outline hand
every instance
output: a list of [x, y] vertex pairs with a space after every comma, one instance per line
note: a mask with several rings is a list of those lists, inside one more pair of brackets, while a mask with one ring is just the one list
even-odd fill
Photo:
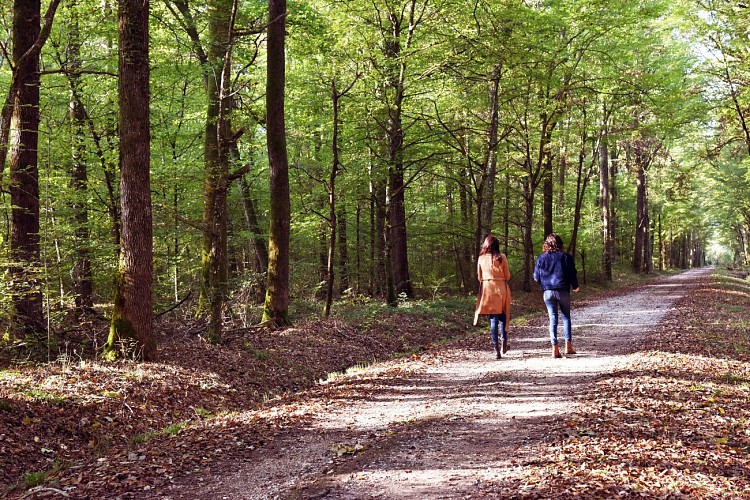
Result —
[[578, 292], [580, 291], [580, 287], [576, 287], [578, 288], [573, 289], [573, 292]]

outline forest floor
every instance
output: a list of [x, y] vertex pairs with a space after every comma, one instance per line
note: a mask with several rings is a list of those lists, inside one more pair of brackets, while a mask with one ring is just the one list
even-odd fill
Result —
[[742, 276], [726, 276], [702, 269], [618, 288], [574, 295], [573, 319], [576, 354], [552, 360], [540, 294], [515, 294], [510, 339], [510, 352], [496, 361], [484, 329], [469, 327], [471, 300], [464, 300], [467, 312], [447, 302], [408, 303], [396, 314], [379, 309], [324, 321], [311, 321], [277, 333], [242, 327], [229, 332], [222, 347], [201, 342], [196, 325], [161, 325], [161, 363], [104, 363], [64, 358], [45, 365], [12, 365], [0, 371], [0, 494], [12, 498], [148, 498], [171, 499], [338, 498], [644, 498], [747, 498], [750, 494], [750, 283]]

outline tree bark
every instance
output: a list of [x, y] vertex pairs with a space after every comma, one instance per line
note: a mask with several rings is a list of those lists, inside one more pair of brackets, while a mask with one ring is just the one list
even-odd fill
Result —
[[267, 71], [266, 94], [267, 116], [267, 143], [269, 162], [271, 199], [270, 208], [269, 251], [268, 283], [263, 318], [264, 322], [269, 321], [278, 326], [290, 325], [288, 311], [289, 303], [289, 252], [290, 230], [290, 197], [284, 109], [285, 67], [285, 52], [286, 0], [269, 0], [269, 20], [267, 42]]
[[229, 169], [231, 142], [229, 137], [231, 126], [229, 115], [230, 72], [232, 48], [232, 31], [237, 7], [234, 0], [212, 0], [208, 5], [208, 26], [209, 40], [203, 63], [204, 81], [207, 97], [204, 151], [205, 179], [204, 183], [203, 244], [201, 265], [202, 269], [202, 280], [197, 315], [208, 317], [208, 338], [215, 342], [220, 342], [223, 324], [222, 311], [227, 296], [228, 266], [227, 229], [228, 225], [227, 202], [230, 179]]
[[615, 147], [608, 150], [609, 158], [609, 222], [610, 248], [609, 247], [610, 257], [610, 261], [613, 265], [617, 261], [618, 251], [616, 243], [618, 231], [617, 216], [618, 191], [617, 188], [618, 154], [618, 148]]
[[554, 194], [552, 162], [551, 156], [547, 156], [545, 161], [543, 187], [543, 219], [544, 235], [547, 235], [553, 232], [554, 228], [553, 223], [553, 202]]
[[[476, 278], [476, 272], [475, 259], [478, 254], [480, 242], [477, 238], [477, 233], [474, 219], [473, 206], [470, 200], [471, 185], [470, 165], [463, 164], [460, 169], [459, 198], [460, 221], [461, 225], [467, 232], [463, 235], [459, 235], [458, 250], [463, 283], [468, 290], [477, 293], [479, 289], [479, 285]], [[478, 198], [482, 197], [480, 189], [478, 193]], [[473, 235], [469, 230], [474, 227]]]
[[577, 163], [576, 188], [574, 213], [572, 234], [568, 246], [568, 251], [575, 261], [578, 234], [581, 222], [582, 212], [585, 195], [591, 178], [596, 168], [596, 153], [599, 145], [594, 146], [591, 151], [592, 155], [591, 161], [588, 168], [584, 166], [586, 159], [586, 146], [589, 138], [585, 130], [581, 137], [581, 146], [579, 152]]
[[[267, 246], [262, 234], [257, 214], [256, 203], [252, 196], [249, 185], [244, 175], [239, 178], [239, 185], [246, 225], [252, 236], [252, 242], [254, 257], [254, 268], [255, 272], [263, 274], [267, 272], [268, 258]], [[265, 288], [262, 293], [265, 295]]]
[[355, 211], [355, 246], [356, 250], [355, 255], [356, 282], [355, 289], [356, 294], [360, 295], [362, 288], [362, 248], [363, 250], [362, 243], [361, 217], [362, 207], [362, 201], [358, 199]]
[[5, 157], [6, 137], [10, 140], [9, 154], [11, 207], [10, 276], [12, 281], [13, 323], [11, 334], [20, 338], [38, 336], [44, 329], [44, 317], [42, 303], [42, 292], [39, 272], [41, 268], [39, 231], [40, 223], [38, 168], [38, 146], [40, 79], [39, 71], [41, 46], [38, 42], [41, 38], [41, 6], [39, 0], [15, 0], [13, 6], [13, 47], [12, 56], [14, 64], [8, 104], [3, 110], [3, 127], [2, 160], [4, 164]]
[[348, 253], [347, 222], [347, 213], [344, 205], [338, 207], [337, 223], [338, 221], [338, 256], [339, 278], [339, 293], [343, 294], [350, 288], [351, 284], [350, 274], [349, 270]]
[[599, 162], [599, 166], [601, 221], [603, 248], [602, 269], [604, 276], [608, 281], [612, 281], [612, 249], [614, 244], [610, 230], [611, 229], [610, 216], [610, 200], [609, 163], [608, 139], [606, 131], [600, 131]]
[[639, 141], [636, 141], [634, 158], [634, 167], [636, 171], [636, 213], [635, 236], [634, 250], [631, 265], [633, 272], [641, 274], [644, 270], [644, 255], [648, 240], [648, 227], [646, 211], [646, 177], [642, 155], [644, 154], [640, 149]]
[[121, 0], [118, 7], [119, 69], [118, 91], [119, 97], [120, 167], [121, 172], [120, 191], [122, 222], [122, 244], [112, 319], [109, 336], [105, 351], [107, 357], [117, 357], [121, 355], [151, 361], [157, 359], [157, 347], [153, 332], [152, 299], [153, 254], [152, 241], [152, 213], [150, 183], [149, 55], [149, 0]]
[[413, 291], [410, 276], [408, 260], [405, 200], [404, 195], [405, 191], [403, 165], [398, 161], [395, 167], [389, 171], [389, 194], [388, 213], [389, 241], [387, 246], [390, 251], [390, 260], [394, 290], [397, 296], [402, 294], [408, 297], [413, 297]]
[[498, 92], [500, 80], [500, 67], [494, 65], [490, 79], [489, 106], [490, 126], [489, 126], [485, 156], [483, 164], [483, 181], [480, 185], [484, 188], [481, 196], [482, 204], [479, 208], [480, 220], [478, 231], [478, 238], [476, 238], [477, 252], [484, 238], [493, 231], [493, 222], [495, 190], [497, 166], [498, 130]]
[[[346, 88], [339, 90], [336, 77], [331, 79], [332, 127], [331, 149], [332, 155], [331, 168], [327, 185], [329, 214], [328, 219], [330, 229], [326, 271], [326, 295], [324, 311], [325, 317], [329, 317], [333, 296], [335, 272], [334, 265], [337, 242], [340, 250], [339, 257], [339, 263], [342, 268], [340, 290], [348, 289], [348, 274], [346, 270], [346, 223], [343, 208], [337, 210], [336, 201], [336, 180], [341, 168], [340, 163], [339, 131], [340, 121], [339, 117], [340, 99], [350, 91], [358, 76]], [[340, 214], [342, 223], [341, 236], [337, 239], [338, 224]]]
[[531, 291], [531, 287], [534, 259], [535, 257], [533, 245], [532, 227], [533, 221], [533, 208], [534, 190], [532, 186], [532, 181], [525, 179], [523, 183], [524, 217], [524, 223], [522, 228], [524, 251], [523, 291]]

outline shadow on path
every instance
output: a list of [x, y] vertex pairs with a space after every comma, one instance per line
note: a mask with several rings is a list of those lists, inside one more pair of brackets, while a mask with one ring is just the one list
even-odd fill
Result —
[[636, 351], [640, 339], [663, 320], [664, 316], [701, 276], [711, 273], [710, 269], [696, 269], [643, 286], [640, 290], [582, 307], [573, 309], [574, 341], [579, 354], [553, 360], [546, 326], [512, 327], [510, 353], [496, 361], [487, 343], [484, 349], [450, 346], [429, 352], [418, 359], [384, 363], [312, 391], [303, 404], [316, 413], [313, 423], [304, 429], [290, 429], [263, 448], [252, 452], [245, 463], [226, 464], [224, 471], [202, 479], [189, 478], [156, 498], [230, 498], [234, 499], [301, 498], [457, 498], [481, 491], [483, 483], [499, 484], [511, 478], [519, 468], [539, 460], [538, 447], [562, 433], [561, 422], [576, 406], [576, 395], [585, 392], [598, 377], [606, 376]]

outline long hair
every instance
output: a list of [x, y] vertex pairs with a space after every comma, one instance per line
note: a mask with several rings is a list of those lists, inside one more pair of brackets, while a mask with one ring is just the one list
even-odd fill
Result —
[[480, 249], [479, 256], [487, 254], [491, 254], [494, 262], [501, 263], [502, 261], [502, 254], [500, 251], [500, 244], [498, 238], [490, 234], [485, 239]]
[[545, 239], [543, 246], [543, 252], [548, 253], [559, 251], [559, 252], [563, 252], [563, 242], [561, 237], [557, 234], [553, 232], [548, 235]]

